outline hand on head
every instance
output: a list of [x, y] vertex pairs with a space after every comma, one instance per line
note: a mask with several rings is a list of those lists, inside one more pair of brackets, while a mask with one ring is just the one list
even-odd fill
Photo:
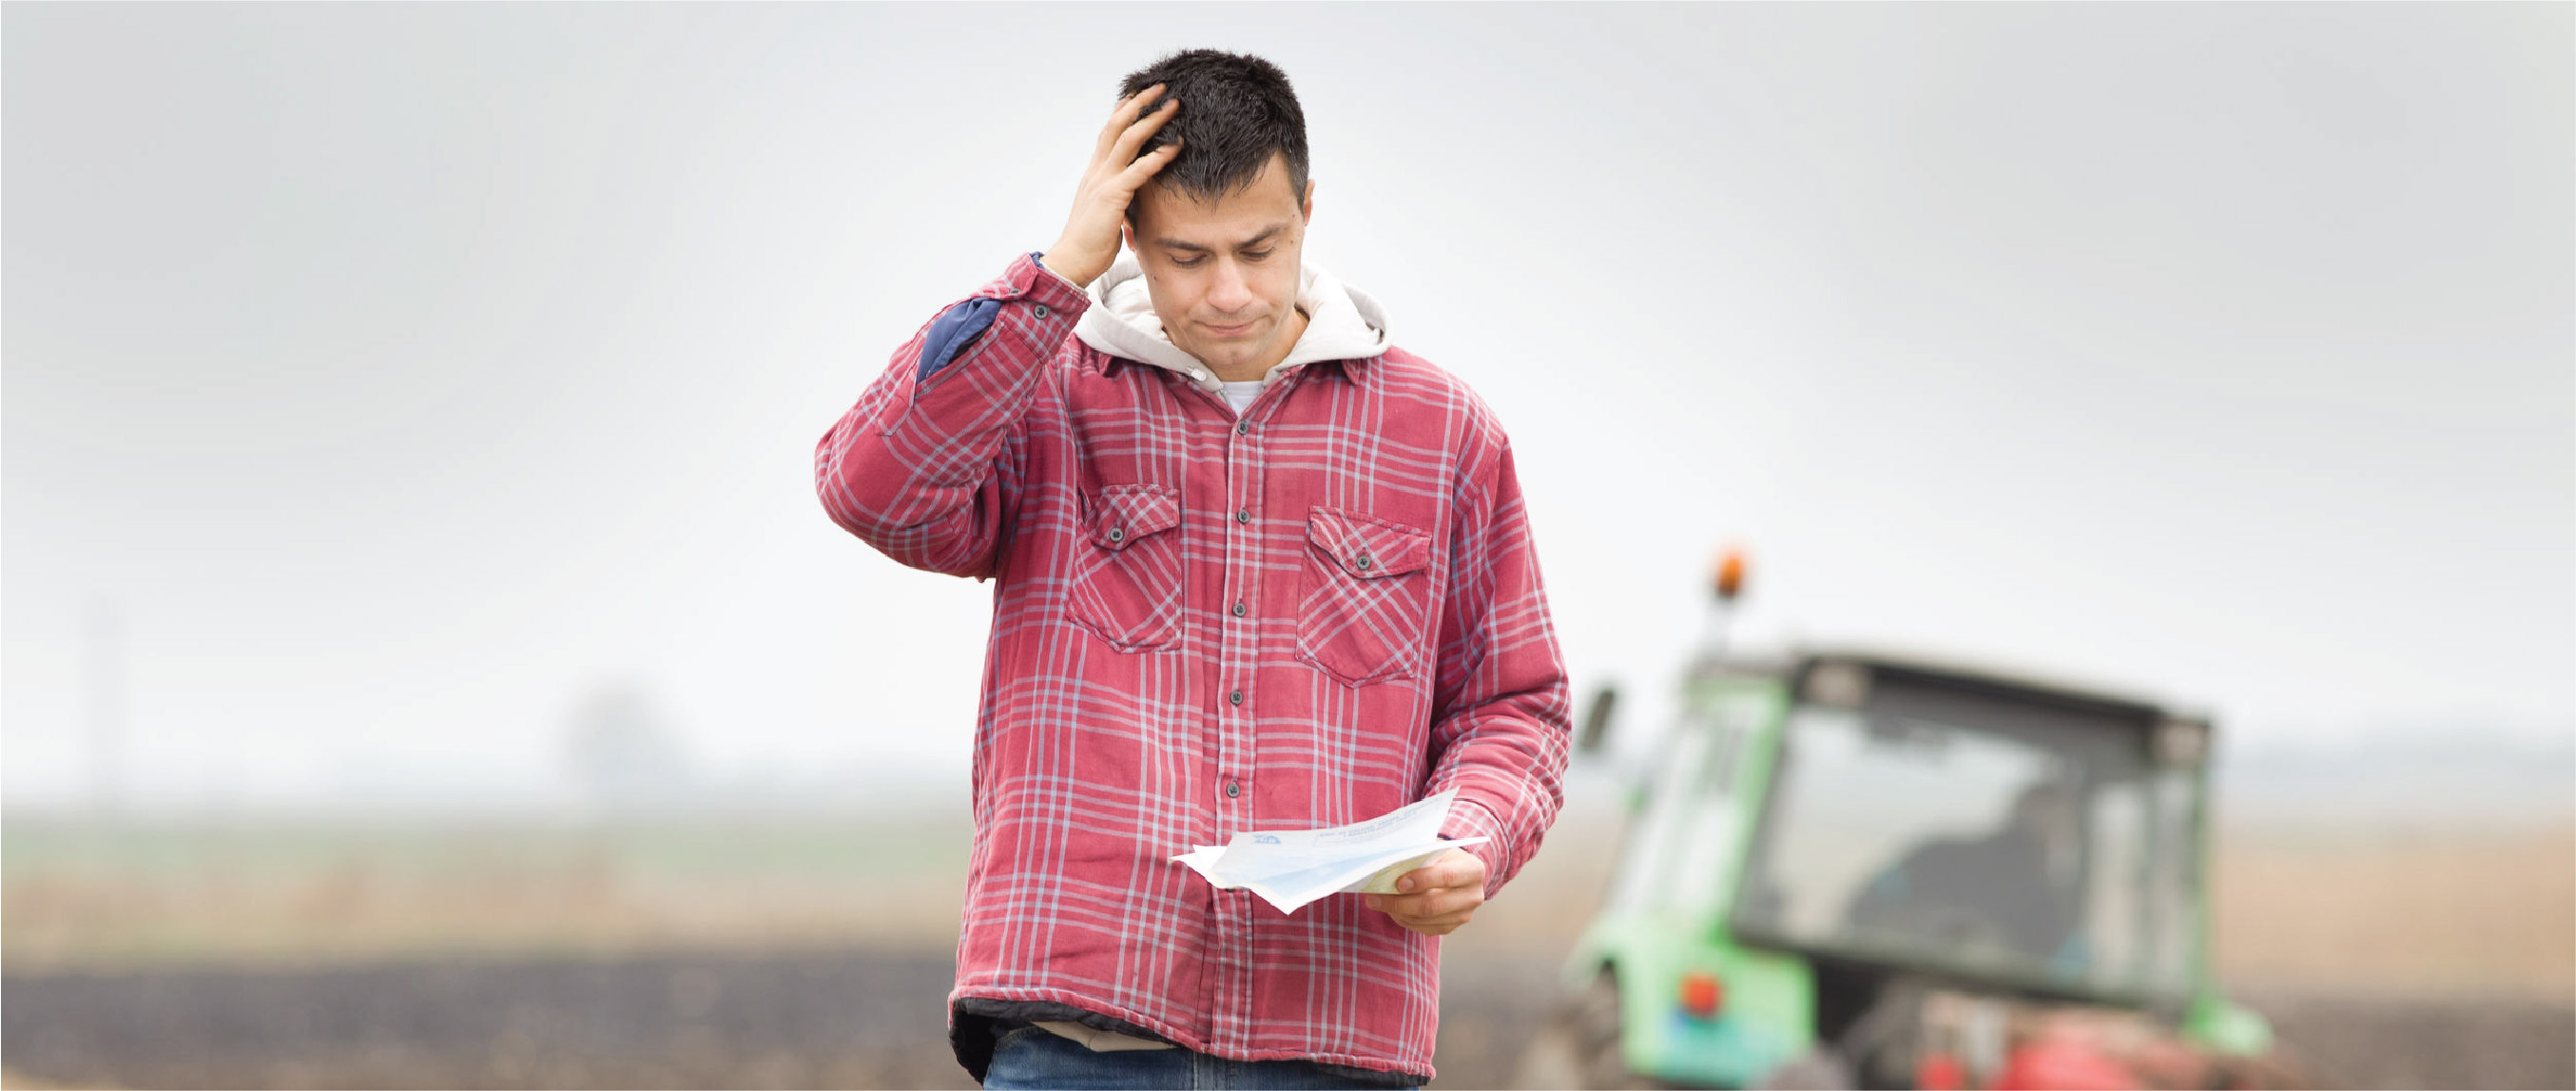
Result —
[[1045, 267], [1077, 285], [1086, 287], [1109, 269], [1119, 253], [1127, 208], [1140, 187], [1179, 154], [1180, 141], [1176, 138], [1140, 156], [1137, 150], [1178, 113], [1178, 99], [1162, 95], [1165, 85], [1157, 83], [1120, 102], [1100, 134], [1062, 235], [1043, 255]]

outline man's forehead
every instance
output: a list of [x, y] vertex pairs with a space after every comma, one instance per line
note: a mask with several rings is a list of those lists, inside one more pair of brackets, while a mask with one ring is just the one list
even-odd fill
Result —
[[1144, 222], [1139, 241], [1149, 245], [1186, 249], [1224, 249], [1285, 241], [1295, 224], [1294, 217], [1273, 220], [1263, 219], [1210, 222], [1168, 222], [1162, 218], [1149, 218]]
[[1137, 194], [1139, 236], [1153, 241], [1209, 248], [1246, 244], [1266, 235], [1291, 230], [1301, 219], [1300, 203], [1288, 187], [1287, 176], [1275, 159], [1246, 186], [1208, 197], [1187, 193], [1167, 185], [1150, 183]]

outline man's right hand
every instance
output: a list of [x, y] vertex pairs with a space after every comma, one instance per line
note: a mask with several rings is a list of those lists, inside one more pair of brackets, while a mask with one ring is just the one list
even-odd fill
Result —
[[1045, 268], [1084, 288], [1108, 270], [1120, 250], [1120, 228], [1136, 191], [1180, 152], [1177, 138], [1139, 158], [1136, 151], [1177, 112], [1177, 100], [1166, 96], [1149, 113], [1142, 109], [1165, 89], [1159, 82], [1122, 101], [1101, 133], [1062, 235], [1042, 256]]

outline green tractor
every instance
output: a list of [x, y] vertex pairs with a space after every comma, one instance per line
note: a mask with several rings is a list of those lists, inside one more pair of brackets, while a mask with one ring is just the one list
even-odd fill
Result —
[[[2299, 1082], [2271, 1053], [2269, 1024], [2223, 997], [2210, 969], [2206, 891], [2209, 722], [2155, 704], [1886, 655], [1816, 649], [1766, 660], [1723, 652], [1724, 614], [1742, 580], [1740, 557], [1720, 565], [1718, 638], [1685, 675], [1680, 715], [1631, 784], [1624, 847], [1603, 907], [1580, 938], [1565, 969], [1565, 1002], [1525, 1058], [1520, 1081], [1531, 1086], [1865, 1087], [2039, 1087], [2278, 1086]], [[1603, 750], [1616, 691], [1602, 690], [1586, 713], [1577, 746], [1588, 755]]]

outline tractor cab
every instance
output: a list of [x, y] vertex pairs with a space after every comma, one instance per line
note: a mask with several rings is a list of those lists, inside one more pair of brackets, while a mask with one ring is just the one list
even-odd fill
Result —
[[[1769, 660], [1725, 653], [1717, 646], [1686, 675], [1680, 719], [1659, 738], [1631, 789], [1629, 823], [1608, 897], [1568, 963], [1566, 1004], [1529, 1056], [1524, 1082], [1562, 1086], [2015, 1086], [2042, 1039], [2064, 1048], [2069, 1032], [2160, 1044], [2165, 1064], [2186, 1055], [2209, 1069], [2181, 1076], [2273, 1081], [2230, 1064], [2268, 1050], [2270, 1033], [2258, 1016], [2224, 1002], [2208, 972], [2204, 818], [2211, 725], [2150, 703], [1900, 656], [1811, 648]], [[1588, 717], [1580, 745], [1601, 752], [1608, 725], [1606, 694]], [[1721, 568], [1721, 604], [1741, 580], [1741, 561]]]
[[1803, 662], [1764, 799], [1756, 811], [1728, 929], [1748, 941], [1856, 969], [1877, 966], [1948, 975], [2016, 990], [2178, 1008], [2190, 996], [2201, 940], [2199, 854], [2206, 724], [2166, 716], [2152, 707], [1875, 658], [1815, 655]]

